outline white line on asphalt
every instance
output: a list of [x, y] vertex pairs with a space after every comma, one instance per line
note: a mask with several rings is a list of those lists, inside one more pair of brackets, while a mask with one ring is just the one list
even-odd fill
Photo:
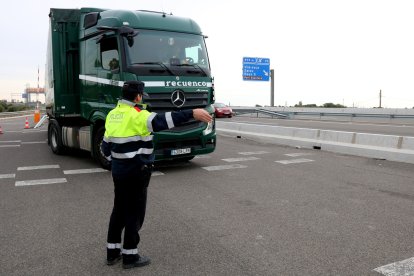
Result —
[[414, 275], [414, 257], [401, 261], [393, 263], [380, 267], [374, 269], [374, 272], [375, 271], [384, 275], [391, 276], [403, 276]]
[[228, 162], [235, 162], [244, 161], [257, 160], [261, 158], [253, 157], [245, 157], [243, 158], [232, 158], [222, 159], [223, 161]]
[[28, 133], [43, 132], [47, 132], [47, 130], [37, 129], [29, 129], [29, 130], [13, 131], [7, 131], [7, 133]]
[[211, 158], [211, 156], [205, 155], [200, 155], [193, 157], [196, 159], [206, 159]]
[[154, 176], [158, 176], [163, 175], [165, 174], [159, 171], [153, 171], [151, 175]]
[[107, 172], [109, 171], [101, 168], [92, 168], [90, 169], [84, 169], [68, 170], [64, 170], [63, 173], [66, 174], [78, 174], [95, 173], [103, 172]]
[[20, 147], [20, 145], [0, 145], [0, 147], [4, 148], [13, 147]]
[[31, 142], [22, 142], [22, 144], [44, 144], [47, 142], [45, 141], [35, 141]]
[[56, 178], [52, 179], [42, 179], [34, 180], [20, 181], [16, 181], [15, 184], [16, 187], [19, 186], [39, 185], [46, 184], [67, 183], [65, 182], [67, 182], [66, 178]]
[[290, 157], [294, 157], [305, 156], [312, 155], [312, 153], [293, 153], [289, 154], [283, 154]]
[[17, 168], [18, 171], [27, 170], [32, 170], [45, 169], [49, 169], [60, 168], [60, 166], [58, 165], [42, 165], [38, 166], [34, 166], [20, 167]]
[[247, 166], [242, 165], [238, 164], [234, 164], [232, 165], [225, 165], [215, 166], [201, 167], [204, 169], [208, 171], [227, 170], [228, 169], [247, 168]]
[[264, 151], [256, 151], [254, 152], [240, 152], [237, 154], [246, 155], [250, 155], [261, 154], [265, 154], [270, 152]]
[[11, 141], [0, 141], [0, 143], [19, 143], [22, 141], [20, 140], [15, 140]]
[[15, 178], [15, 174], [0, 174], [0, 179], [13, 178]]
[[294, 164], [299, 163], [312, 162], [315, 160], [306, 159], [303, 158], [299, 159], [295, 159], [287, 160], [283, 160], [275, 161], [275, 162], [283, 164]]

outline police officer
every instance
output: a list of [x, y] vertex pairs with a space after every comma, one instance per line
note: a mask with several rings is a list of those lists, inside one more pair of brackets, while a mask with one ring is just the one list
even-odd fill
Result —
[[[147, 111], [140, 106], [144, 91], [144, 83], [139, 81], [125, 81], [122, 90], [122, 98], [114, 109], [109, 112], [106, 119], [104, 139], [101, 148], [107, 159], [111, 161], [111, 168], [115, 194], [113, 210], [110, 219], [107, 240], [107, 264], [112, 265], [118, 262], [122, 257], [124, 269], [148, 265], [151, 262], [149, 258], [138, 254], [137, 246], [140, 240], [139, 231], [143, 224], [146, 210], [147, 190], [150, 181], [152, 168], [154, 160], [152, 133], [172, 128], [193, 118], [203, 122], [209, 122], [213, 119], [210, 114], [203, 109], [184, 110], [161, 113], [155, 113]], [[121, 234], [124, 229], [123, 247], [121, 251]]]

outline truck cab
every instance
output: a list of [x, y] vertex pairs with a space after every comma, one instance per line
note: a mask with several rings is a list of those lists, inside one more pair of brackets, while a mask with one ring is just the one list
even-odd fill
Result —
[[[104, 132], [104, 124], [107, 113], [114, 108], [121, 95], [121, 88], [124, 82], [130, 80], [138, 80], [145, 83], [144, 105], [150, 112], [164, 112], [183, 109], [204, 108], [214, 114], [214, 85], [204, 37], [197, 23], [190, 19], [157, 12], [141, 11], [108, 10], [89, 8], [83, 8], [79, 10], [50, 9], [51, 29], [48, 48], [48, 62], [46, 87], [47, 110], [49, 117], [49, 141], [54, 153], [61, 153], [68, 148], [78, 148], [90, 151], [96, 160], [105, 168], [109, 165], [100, 150]], [[199, 154], [214, 152], [216, 141], [214, 121], [208, 124], [193, 120], [181, 126], [155, 134], [154, 139], [155, 161], [176, 159], [189, 160]]]

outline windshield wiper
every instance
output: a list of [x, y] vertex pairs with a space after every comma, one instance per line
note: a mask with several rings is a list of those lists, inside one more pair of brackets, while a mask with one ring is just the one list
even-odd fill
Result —
[[198, 69], [206, 76], [207, 76], [207, 73], [197, 64], [187, 64], [183, 63], [185, 64], [177, 64], [176, 66], [184, 67], [187, 66], [191, 66]]
[[132, 64], [137, 64], [152, 65], [159, 65], [165, 69], [169, 74], [174, 76], [175, 75], [170, 68], [167, 67], [164, 63], [160, 62], [142, 62], [138, 63], [134, 63]]

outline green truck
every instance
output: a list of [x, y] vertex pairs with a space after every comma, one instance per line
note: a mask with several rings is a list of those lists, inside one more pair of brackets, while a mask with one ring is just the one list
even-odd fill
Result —
[[[147, 109], [153, 112], [164, 112], [183, 109], [204, 108], [212, 114], [214, 113], [214, 80], [212, 76], [204, 37], [198, 24], [191, 19], [179, 17], [161, 12], [144, 11], [109, 10], [92, 8], [79, 9], [50, 9], [50, 28], [47, 48], [46, 77], [45, 83], [46, 97], [46, 110], [49, 118], [48, 131], [48, 143], [55, 154], [62, 154], [73, 148], [90, 151], [94, 159], [104, 168], [110, 167], [100, 149], [105, 129], [104, 124], [107, 113], [114, 108], [121, 94], [121, 88], [124, 82], [130, 80], [138, 80], [145, 83], [145, 95], [143, 101]], [[154, 139], [155, 160], [191, 160], [195, 155], [213, 153], [216, 143], [215, 122], [207, 124], [193, 120], [181, 126], [155, 134]]]

